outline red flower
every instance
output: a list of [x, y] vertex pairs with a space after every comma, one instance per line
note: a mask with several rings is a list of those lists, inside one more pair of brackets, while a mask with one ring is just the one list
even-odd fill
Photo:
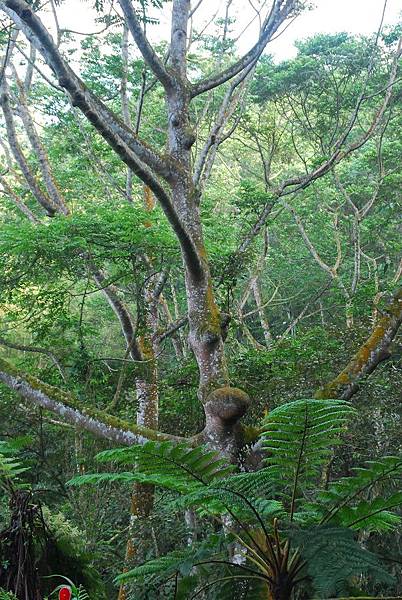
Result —
[[71, 592], [71, 588], [69, 587], [62, 587], [59, 591], [59, 600], [71, 600], [72, 593]]

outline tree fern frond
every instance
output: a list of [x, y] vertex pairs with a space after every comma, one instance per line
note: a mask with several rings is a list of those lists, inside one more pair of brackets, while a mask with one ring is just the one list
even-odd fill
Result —
[[203, 561], [218, 559], [225, 550], [227, 545], [227, 538], [222, 534], [213, 534], [205, 539], [202, 543], [194, 544], [181, 550], [175, 550], [162, 556], [158, 557], [121, 574], [116, 578], [116, 582], [120, 583], [135, 580], [144, 580], [156, 579], [161, 580], [166, 579], [173, 574], [177, 572], [182, 576], [187, 576], [192, 571], [194, 564], [200, 564], [202, 568]]
[[323, 599], [334, 595], [347, 592], [347, 583], [352, 576], [363, 575], [369, 575], [379, 582], [392, 583], [393, 578], [381, 565], [375, 555], [361, 547], [355, 540], [352, 530], [345, 528], [323, 526], [308, 530], [300, 530], [291, 534], [294, 543], [298, 545], [301, 556], [306, 562], [306, 569], [316, 591]]
[[270, 468], [264, 468], [258, 471], [235, 474], [223, 480], [219, 481], [219, 486], [239, 493], [248, 498], [263, 497], [272, 496], [273, 490], [273, 485]]
[[85, 589], [80, 585], [77, 590], [76, 594], [73, 600], [90, 600], [89, 596]]
[[347, 422], [355, 412], [349, 403], [339, 400], [302, 399], [280, 406], [269, 413], [264, 422], [262, 437], [262, 445], [268, 455], [265, 460], [272, 482], [280, 493], [286, 493], [292, 497], [292, 513], [295, 500], [299, 495], [302, 487], [304, 491], [313, 485], [322, 467], [329, 458], [333, 447], [340, 442], [340, 434], [343, 430]]
[[190, 549], [186, 549], [182, 550], [176, 550], [162, 556], [149, 561], [117, 576], [115, 581], [120, 584], [136, 579], [145, 579], [155, 575], [162, 579], [167, 577], [173, 573], [180, 572], [180, 568], [188, 563], [189, 558], [193, 558], [193, 554]]
[[[352, 469], [356, 474], [349, 477], [345, 477], [329, 484], [327, 489], [320, 492], [317, 498], [322, 505], [328, 506], [328, 510], [324, 518], [324, 522], [329, 522], [345, 507], [352, 507], [360, 502], [361, 497], [368, 494], [370, 490], [385, 482], [390, 483], [399, 480], [402, 474], [402, 457], [388, 456], [375, 461], [369, 461], [365, 463], [365, 467]], [[400, 495], [397, 494], [392, 496], [391, 504], [384, 504], [383, 510], [392, 508], [401, 504]]]
[[268, 523], [275, 517], [279, 518], [285, 517], [286, 513], [285, 509], [280, 501], [257, 497], [246, 497], [226, 487], [210, 487], [200, 489], [172, 501], [169, 505], [169, 509], [173, 512], [192, 508], [197, 510], [201, 516], [213, 515], [218, 517], [228, 513], [235, 516], [244, 523], [251, 524], [258, 524], [258, 517]]
[[159, 473], [155, 474], [150, 473], [148, 474], [133, 472], [120, 472], [116, 473], [100, 473], [88, 474], [76, 476], [69, 480], [66, 484], [73, 486], [79, 486], [88, 484], [95, 485], [99, 485], [107, 483], [120, 483], [131, 484], [135, 482], [153, 485], [181, 493], [186, 493], [189, 488], [188, 482], [182, 478], [172, 475], [167, 475]]
[[191, 448], [184, 444], [174, 444], [170, 442], [159, 443], [150, 441], [143, 445], [134, 446], [127, 448], [108, 450], [97, 455], [97, 459], [101, 462], [116, 462], [120, 464], [129, 464], [133, 466], [134, 473], [106, 474], [85, 475], [73, 478], [69, 483], [75, 485], [90, 483], [100, 483], [108, 481], [116, 481], [148, 483], [177, 491], [181, 493], [187, 493], [223, 478], [233, 471], [233, 467], [219, 457], [217, 452], [209, 451], [202, 447]]
[[402, 519], [400, 516], [390, 512], [390, 510], [402, 505], [402, 492], [400, 492], [386, 498], [379, 497], [371, 501], [362, 501], [353, 507], [346, 506], [340, 509], [337, 514], [338, 520], [343, 526], [350, 527], [354, 529], [364, 529], [368, 531], [388, 531], [393, 529], [401, 523]]
[[15, 479], [21, 474], [29, 469], [28, 467], [24, 467], [21, 462], [17, 458], [17, 454], [19, 450], [24, 444], [18, 442], [18, 438], [9, 442], [9, 441], [0, 440], [0, 479], [6, 480]]

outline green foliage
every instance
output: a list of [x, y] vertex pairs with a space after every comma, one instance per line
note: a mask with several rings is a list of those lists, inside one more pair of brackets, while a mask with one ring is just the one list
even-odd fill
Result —
[[306, 562], [306, 570], [312, 581], [315, 589], [320, 598], [326, 598], [341, 594], [346, 596], [350, 589], [348, 584], [353, 576], [360, 575], [370, 576], [381, 582], [392, 583], [393, 579], [390, 575], [381, 565], [377, 556], [363, 548], [355, 539], [351, 530], [343, 527], [318, 527], [291, 534], [291, 538], [298, 547], [302, 557]]
[[14, 487], [21, 486], [19, 475], [29, 470], [20, 460], [18, 456], [19, 450], [27, 443], [27, 439], [23, 437], [5, 441], [0, 439], [0, 488], [2, 487], [8, 489], [8, 485], [11, 481]]
[[0, 588], [0, 600], [17, 600], [16, 596], [15, 596], [10, 592], [8, 592]]
[[133, 473], [113, 473], [91, 474], [78, 476], [70, 480], [70, 484], [77, 485], [88, 483], [99, 483], [110, 481], [138, 482], [153, 484], [183, 493], [199, 488], [224, 477], [233, 470], [224, 460], [220, 459], [218, 453], [213, 451], [207, 452], [202, 447], [190, 448], [184, 444], [173, 445], [169, 442], [158, 443], [150, 441], [144, 444], [127, 448], [110, 450], [100, 453], [97, 458], [102, 462], [115, 462], [119, 464], [137, 464], [137, 471]]
[[265, 462], [268, 466], [271, 482], [280, 493], [284, 495], [292, 494], [292, 505], [295, 500], [316, 486], [317, 480], [322, 468], [328, 461], [333, 451], [333, 447], [341, 442], [340, 434], [345, 428], [345, 424], [356, 413], [349, 403], [338, 400], [298, 400], [272, 410], [264, 420], [262, 439], [262, 445], [267, 455]]
[[[230, 563], [216, 540], [206, 545], [193, 545], [182, 550], [176, 550], [118, 576], [119, 583], [139, 579], [148, 586], [161, 586], [163, 580], [184, 579], [185, 585], [199, 591], [224, 581], [246, 580], [255, 577], [269, 586], [269, 578], [279, 577], [283, 584], [293, 581], [292, 570], [284, 556], [291, 557], [290, 563], [302, 582], [305, 577], [321, 597], [347, 591], [352, 576], [368, 575], [376, 581], [388, 583], [392, 580], [375, 555], [361, 547], [355, 537], [354, 530], [381, 531], [395, 528], [401, 519], [391, 511], [402, 504], [402, 494], [395, 493], [367, 500], [369, 492], [381, 483], [393, 484], [402, 475], [402, 459], [387, 457], [368, 463], [353, 476], [340, 479], [320, 490], [322, 471], [327, 465], [335, 446], [339, 444], [346, 422], [357, 414], [348, 402], [312, 400], [292, 401], [272, 411], [265, 419], [262, 434], [262, 446], [267, 455], [265, 468], [255, 472], [228, 475], [227, 469], [217, 455], [202, 448], [191, 449], [182, 444], [148, 442], [144, 446], [106, 451], [97, 457], [103, 462], [114, 462], [120, 465], [136, 464], [134, 473], [106, 473], [76, 477], [69, 482], [75, 485], [90, 483], [102, 484], [108, 481], [137, 481], [154, 484], [181, 494], [166, 506], [167, 513], [193, 509], [203, 518], [226, 519], [226, 531], [231, 541], [241, 545], [246, 562], [244, 566]], [[229, 573], [221, 576], [213, 570], [214, 563], [229, 569]], [[273, 569], [278, 560], [285, 570], [278, 575]], [[187, 580], [195, 567], [197, 576]]]
[[[55, 575], [49, 577], [56, 577], [63, 580], [67, 583], [71, 590], [71, 600], [90, 600], [89, 596], [85, 590], [81, 585], [76, 586], [71, 579], [61, 575]], [[57, 587], [52, 593], [56, 593], [65, 586], [65, 582]]]
[[[219, 307], [232, 316], [225, 349], [232, 383], [248, 392], [253, 401], [245, 418], [255, 433], [262, 414], [268, 410], [269, 427], [260, 444], [267, 444], [268, 461], [259, 472], [199, 479], [198, 466], [188, 468], [188, 448], [172, 461], [173, 448], [154, 446], [146, 458], [137, 449], [122, 459], [123, 474], [107, 463], [107, 473], [86, 476], [86, 482], [100, 483], [95, 500], [90, 490], [65, 489], [64, 482], [80, 469], [91, 472], [93, 455], [105, 446], [88, 435], [76, 436], [46, 413], [20, 407], [12, 393], [1, 386], [0, 421], [7, 436], [33, 431], [29, 463], [16, 451], [0, 453], [0, 480], [18, 488], [29, 478], [50, 509], [43, 512], [72, 575], [96, 562], [110, 584], [124, 557], [130, 491], [133, 481], [160, 485], [152, 521], [153, 536], [139, 518], [137, 535], [145, 558], [180, 548], [185, 537], [182, 510], [194, 509], [208, 533], [221, 517], [238, 520], [252, 534], [264, 524], [271, 535], [276, 518], [281, 539], [291, 535], [290, 521], [319, 547], [317, 527], [346, 528], [370, 536], [366, 544], [392, 556], [399, 552], [399, 459], [377, 457], [400, 450], [399, 350], [397, 341], [390, 358], [366, 381], [344, 438], [347, 442], [340, 451], [335, 428], [344, 429], [344, 422], [330, 423], [314, 437], [314, 422], [321, 425], [315, 404], [301, 402], [275, 412], [274, 408], [296, 397], [308, 398], [339, 371], [372, 329], [374, 305], [381, 312], [393, 287], [400, 255], [401, 124], [399, 79], [392, 88], [393, 98], [371, 141], [334, 167], [345, 190], [358, 209], [362, 209], [379, 185], [378, 194], [367, 215], [358, 221], [360, 260], [357, 289], [350, 293], [356, 266], [353, 209], [335, 184], [331, 173], [286, 198], [300, 217], [317, 252], [332, 267], [341, 251], [338, 279], [323, 291], [329, 277], [311, 256], [292, 217], [278, 201], [275, 192], [282, 182], [321, 166], [350, 122], [359, 95], [366, 94], [347, 142], [355, 141], [368, 126], [383, 100], [391, 61], [401, 27], [383, 29], [376, 49], [372, 39], [340, 34], [315, 36], [297, 44], [298, 56], [280, 64], [264, 55], [250, 86], [239, 86], [236, 91], [243, 99], [219, 134], [229, 138], [217, 146], [216, 160], [202, 197], [200, 212], [209, 266]], [[88, 409], [109, 407], [123, 373], [120, 395], [113, 408], [117, 416], [131, 421], [136, 414], [135, 365], [124, 362], [125, 342], [114, 314], [90, 277], [84, 256], [85, 252], [118, 288], [142, 333], [147, 306], [141, 297], [152, 274], [171, 269], [162, 294], [173, 320], [187, 313], [185, 285], [179, 247], [160, 209], [143, 210], [143, 184], [133, 176], [133, 202], [128, 204], [125, 192], [127, 167], [62, 94], [35, 73], [28, 100], [58, 188], [72, 212], [68, 217], [44, 218], [11, 155], [11, 169], [0, 147], [1, 172], [21, 200], [42, 220], [37, 226], [27, 223], [9, 195], [0, 194], [0, 325], [8, 340], [50, 348], [62, 363], [66, 382], [47, 355], [1, 349], [27, 372], [73, 393]], [[97, 23], [106, 32], [81, 38], [61, 29], [61, 51], [77, 63], [84, 82], [120, 115], [123, 70], [121, 23], [102, 0], [90, 0], [98, 13]], [[158, 355], [159, 418], [161, 430], [190, 436], [204, 428], [203, 407], [197, 399], [198, 371], [183, 329], [178, 332], [178, 352], [173, 351], [172, 338], [165, 339]], [[162, 86], [155, 84], [129, 38], [127, 89], [130, 113], [134, 117], [144, 79], [147, 87], [139, 135], [162, 154], [167, 150], [167, 119]], [[232, 22], [218, 19], [214, 36], [195, 28], [187, 72], [191, 80], [200, 80], [232, 63], [236, 52]], [[186, 599], [201, 580], [227, 579], [203, 590], [207, 598], [251, 598], [253, 581], [242, 581], [241, 591], [233, 582], [233, 566], [213, 564], [188, 571], [191, 557], [179, 577], [177, 595]], [[226, 90], [224, 86], [192, 100], [189, 120], [197, 126], [197, 139], [192, 148], [195, 163], [210, 132]], [[240, 316], [239, 307], [251, 277], [257, 272], [262, 301], [272, 340], [267, 344], [252, 292]], [[273, 203], [265, 234], [259, 236], [243, 256], [237, 247], [268, 203]], [[38, 159], [30, 148], [20, 118], [16, 118], [18, 137], [40, 187], [44, 188]], [[146, 12], [160, 2], [135, 2], [138, 19], [153, 24]], [[162, 577], [147, 578], [148, 598], [157, 598]], [[351, 294], [349, 313], [355, 318], [352, 328], [345, 328], [346, 300], [340, 285]], [[339, 552], [353, 552], [356, 537], [342, 541], [339, 533]], [[0, 497], [0, 521], [9, 520], [8, 497]], [[159, 324], [161, 332], [170, 322], [160, 305]], [[152, 46], [162, 61], [167, 55], [167, 45]], [[16, 50], [17, 70], [23, 74], [26, 64]], [[3, 52], [9, 40], [8, 27], [0, 35]], [[170, 581], [165, 595], [173, 598], [174, 584]], [[12, 86], [13, 108], [18, 104], [17, 90]], [[322, 467], [329, 485], [323, 490]], [[251, 543], [247, 533], [241, 532], [244, 543]], [[327, 470], [330, 448], [336, 448]], [[7, 144], [2, 123], [0, 137]], [[366, 80], [369, 62], [374, 67]], [[347, 576], [340, 557], [340, 572]], [[220, 559], [228, 556], [221, 547]], [[381, 582], [376, 591], [387, 589]]]

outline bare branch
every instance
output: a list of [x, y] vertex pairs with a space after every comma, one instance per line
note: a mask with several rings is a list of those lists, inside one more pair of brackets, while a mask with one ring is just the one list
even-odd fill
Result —
[[188, 323], [188, 317], [183, 317], [174, 322], [172, 322], [166, 330], [158, 336], [158, 338], [160, 342], [167, 338], [171, 336], [177, 331], [181, 328]]
[[200, 81], [192, 86], [192, 97], [194, 97], [223, 84], [251, 66], [255, 65], [268, 43], [273, 35], [283, 23], [292, 13], [298, 4], [293, 0], [274, 0], [271, 10], [264, 23], [262, 29], [260, 36], [257, 42], [250, 51], [232, 65], [223, 71], [205, 80]]
[[[122, 69], [121, 85], [120, 89], [122, 112], [124, 123], [129, 127], [131, 127], [131, 121], [129, 107], [129, 102], [127, 86], [128, 86], [128, 60], [129, 56], [128, 51], [128, 29], [126, 21], [124, 23], [122, 41], [121, 47]], [[126, 178], [126, 192], [128, 201], [132, 201], [132, 172], [130, 168], [128, 168]], [[139, 133], [137, 129], [135, 133]]]
[[136, 327], [128, 308], [120, 297], [117, 288], [113, 284], [107, 283], [106, 277], [102, 271], [96, 267], [91, 260], [87, 260], [88, 266], [93, 277], [99, 288], [104, 294], [117, 317], [120, 323], [131, 357], [135, 361], [142, 361], [143, 357], [136, 340]]
[[38, 223], [39, 221], [37, 217], [34, 214], [25, 204], [19, 197], [8, 183], [4, 177], [0, 174], [0, 182], [3, 187], [4, 191], [3, 193], [11, 200], [24, 215], [28, 218], [31, 223]]
[[24, 88], [26, 93], [28, 93], [31, 87], [36, 57], [36, 50], [32, 43], [30, 45], [30, 52], [29, 57], [27, 57], [28, 62], [25, 75], [24, 82]]
[[35, 153], [38, 160], [44, 183], [49, 196], [54, 204], [58, 207], [63, 214], [68, 215], [70, 211], [63, 200], [53, 177], [52, 171], [47, 154], [42, 144], [34, 124], [32, 117], [28, 108], [24, 87], [18, 76], [15, 68], [13, 68], [15, 80], [19, 89], [18, 108], [16, 112], [21, 118], [25, 127], [26, 132], [32, 148]]
[[59, 371], [62, 378], [66, 383], [66, 375], [64, 369], [59, 360], [52, 351], [47, 349], [33, 346], [28, 346], [14, 343], [0, 337], [0, 345], [13, 349], [20, 351], [26, 352], [39, 353], [44, 354], [50, 358]]
[[[376, 111], [369, 127], [355, 142], [344, 148], [342, 145], [337, 144], [333, 153], [330, 158], [323, 162], [318, 168], [304, 176], [299, 176], [288, 179], [282, 182], [282, 184], [270, 192], [270, 197], [260, 213], [257, 220], [251, 228], [239, 246], [236, 255], [245, 253], [266, 222], [273, 208], [280, 198], [293, 194], [300, 190], [305, 189], [315, 181], [326, 174], [336, 165], [356, 150], [360, 148], [372, 137], [381, 121], [383, 116], [392, 96], [393, 86], [396, 80], [398, 62], [402, 49], [402, 37], [399, 41], [390, 72], [389, 83], [383, 102]], [[344, 143], [347, 137], [346, 132], [340, 138]]]
[[[131, 162], [137, 162], [135, 157], [165, 179], [169, 179], [171, 175], [170, 167], [165, 160], [156, 151], [143, 142], [96, 96], [85, 85], [64, 59], [50, 35], [36, 14], [24, 0], [7, 0], [0, 2], [0, 9], [7, 13], [16, 24], [41, 53], [58, 78], [60, 86], [66, 90], [71, 97], [73, 105], [78, 106], [88, 119], [116, 151], [125, 162], [128, 150], [132, 153]], [[138, 175], [141, 179], [141, 171], [137, 165]]]
[[[78, 107], [120, 157], [145, 184], [149, 186], [161, 204], [163, 210], [177, 236], [180, 243], [189, 268], [196, 280], [204, 275], [201, 261], [193, 241], [180, 219], [172, 203], [169, 195], [155, 176], [153, 171], [169, 180], [172, 176], [171, 166], [153, 150], [145, 144], [111, 111], [92, 93], [72, 70], [63, 58], [43, 24], [27, 3], [22, 0], [5, 0], [0, 2], [0, 8], [9, 15], [30, 40], [35, 44], [57, 76], [61, 86], [66, 89], [71, 98], [73, 105]], [[175, 169], [179, 168], [176, 163]]]
[[53, 216], [57, 212], [58, 208], [51, 198], [48, 197], [40, 188], [26, 160], [18, 141], [8, 95], [7, 84], [4, 78], [0, 92], [0, 102], [5, 120], [8, 140], [12, 152], [22, 172], [31, 192], [35, 198], [46, 211], [49, 216]]

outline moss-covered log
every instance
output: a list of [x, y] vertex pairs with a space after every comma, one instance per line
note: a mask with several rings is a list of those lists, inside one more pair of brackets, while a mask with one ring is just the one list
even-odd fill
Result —
[[4, 360], [0, 358], [0, 381], [32, 403], [56, 414], [67, 422], [77, 427], [88, 431], [99, 437], [109, 440], [122, 445], [144, 444], [147, 440], [169, 441], [185, 441], [184, 438], [159, 432], [139, 425], [132, 425], [121, 419], [113, 416], [95, 408], [85, 406], [71, 394], [57, 387], [51, 386], [32, 376], [22, 372]]
[[390, 356], [390, 346], [397, 333], [402, 321], [402, 288], [398, 288], [391, 301], [383, 312], [383, 316], [379, 319], [373, 331], [369, 337], [359, 349], [345, 368], [330, 382], [315, 393], [315, 398], [337, 398], [347, 400], [351, 398], [357, 391], [363, 379], [372, 373], [379, 364]]

